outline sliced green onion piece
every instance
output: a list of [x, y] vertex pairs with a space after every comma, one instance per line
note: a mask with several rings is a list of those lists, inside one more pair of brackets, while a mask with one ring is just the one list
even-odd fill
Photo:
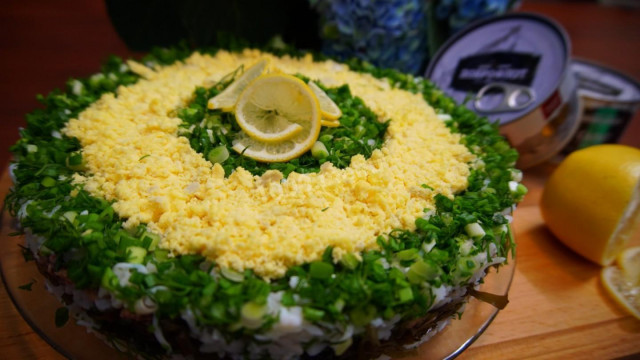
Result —
[[65, 162], [68, 169], [75, 171], [80, 171], [84, 169], [86, 165], [86, 164], [82, 155], [80, 152], [74, 152], [70, 154], [66, 158]]
[[63, 218], [67, 220], [71, 223], [73, 223], [78, 214], [74, 211], [66, 211], [62, 216]]
[[[122, 230], [118, 232], [118, 246], [119, 250], [124, 251], [131, 246], [137, 246], [141, 245], [139, 239], [134, 237], [130, 235], [125, 231]], [[89, 220], [86, 221], [89, 222]]]
[[399, 303], [405, 303], [410, 301], [414, 299], [413, 292], [411, 288], [412, 287], [406, 287], [398, 290], [396, 293]]
[[456, 267], [456, 271], [459, 278], [463, 279], [471, 276], [475, 270], [477, 266], [475, 260], [470, 257], [461, 257], [457, 260]]
[[322, 310], [309, 307], [303, 307], [303, 314], [304, 318], [308, 320], [313, 322], [321, 320], [323, 317], [325, 312]]
[[262, 324], [262, 319], [266, 312], [267, 308], [265, 304], [258, 304], [254, 302], [247, 302], [242, 306], [241, 311], [241, 321], [243, 325], [247, 328], [251, 329], [255, 329], [259, 328]]
[[148, 274], [144, 276], [144, 280], [143, 281], [146, 287], [151, 288], [155, 286], [157, 282], [156, 283], [156, 279], [155, 275], [151, 274]]
[[341, 355], [351, 346], [353, 341], [352, 338], [348, 338], [348, 339], [340, 343], [332, 345], [332, 347], [336, 356], [340, 356]]
[[319, 137], [318, 140], [324, 143], [327, 143], [333, 140], [333, 135], [327, 134], [326, 134]]
[[99, 218], [106, 221], [110, 221], [113, 218], [114, 212], [113, 208], [110, 206], [106, 208], [99, 214]]
[[432, 280], [438, 277], [439, 273], [437, 265], [431, 262], [432, 261], [427, 262], [419, 260], [412, 264], [407, 273], [407, 277], [411, 283], [415, 284], [423, 282], [428, 280]]
[[511, 193], [513, 195], [518, 198], [523, 196], [527, 194], [528, 193], [528, 189], [523, 185], [515, 181], [509, 181], [508, 186]]
[[160, 239], [160, 236], [156, 234], [146, 231], [145, 231], [141, 237], [142, 241], [144, 247], [151, 251], [155, 250]]
[[523, 175], [522, 171], [518, 169], [509, 169], [509, 171], [511, 174], [511, 179], [516, 182], [518, 182], [522, 181]]
[[528, 189], [522, 184], [519, 183], [517, 186], [516, 191], [516, 195], [521, 196], [523, 196], [527, 194], [528, 193]]
[[229, 268], [222, 268], [220, 271], [222, 275], [222, 276], [231, 281], [236, 282], [242, 282], [244, 279], [244, 274], [241, 273], [233, 270]]
[[169, 251], [164, 249], [156, 249], [153, 253], [154, 256], [157, 261], [164, 261], [168, 259], [169, 255]]
[[56, 180], [50, 177], [46, 177], [42, 179], [41, 184], [42, 185], [47, 188], [55, 186], [56, 182]]
[[352, 270], [356, 269], [360, 262], [359, 261], [356, 257], [356, 256], [351, 253], [347, 253], [341, 258], [340, 263], [345, 267], [351, 270]]
[[395, 312], [392, 307], [388, 307], [383, 311], [383, 313], [382, 315], [384, 319], [391, 319], [394, 315], [395, 317]]
[[207, 159], [212, 163], [217, 163], [221, 164], [222, 163], [229, 158], [229, 152], [226, 146], [222, 145], [211, 149], [207, 155]]
[[349, 314], [349, 316], [354, 325], [359, 326], [364, 326], [370, 323], [370, 322], [376, 315], [376, 309], [374, 305], [369, 305], [365, 308], [357, 308], [352, 310]]
[[354, 138], [359, 139], [361, 138], [365, 135], [366, 131], [366, 129], [365, 127], [361, 125], [357, 125], [354, 130], [355, 130]]
[[101, 283], [102, 287], [109, 290], [113, 290], [117, 287], [118, 283], [118, 279], [117, 277], [111, 268], [105, 268], [104, 272], [102, 276]]
[[93, 87], [95, 88], [99, 86], [101, 81], [106, 78], [105, 77], [104, 74], [100, 73], [96, 73], [89, 78], [89, 84]]
[[137, 246], [131, 246], [126, 249], [127, 258], [127, 262], [137, 264], [141, 264], [144, 260], [145, 255], [146, 257], [147, 251], [145, 248]]
[[290, 291], [285, 291], [282, 297], [281, 304], [288, 307], [296, 304], [295, 299], [292, 292]]
[[311, 150], [312, 156], [317, 159], [321, 159], [325, 158], [330, 155], [325, 145], [320, 141], [316, 141], [312, 147]]
[[418, 257], [418, 249], [412, 248], [413, 249], [402, 250], [395, 254], [396, 258], [401, 261], [405, 261], [412, 260]]
[[311, 278], [320, 279], [329, 279], [334, 272], [334, 268], [333, 265], [325, 262], [317, 261], [311, 263], [309, 273]]
[[208, 298], [212, 296], [215, 292], [217, 288], [218, 284], [216, 281], [213, 281], [204, 286], [204, 287], [202, 290], [202, 295]]
[[153, 298], [157, 303], [161, 304], [165, 304], [170, 303], [173, 299], [173, 294], [171, 291], [163, 289], [159, 289], [152, 294]]
[[470, 223], [465, 226], [465, 230], [468, 235], [473, 238], [479, 238], [483, 237], [486, 233], [482, 227], [479, 223], [475, 222], [476, 223]]

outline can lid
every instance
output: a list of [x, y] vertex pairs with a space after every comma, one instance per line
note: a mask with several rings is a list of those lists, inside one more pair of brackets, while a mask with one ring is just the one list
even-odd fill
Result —
[[447, 94], [461, 104], [471, 96], [473, 100], [466, 103], [467, 107], [476, 112], [502, 124], [508, 123], [525, 115], [539, 107], [558, 89], [563, 78], [568, 70], [570, 58], [570, 42], [564, 30], [553, 21], [540, 15], [525, 13], [514, 13], [478, 21], [466, 27], [447, 41], [439, 50], [430, 62], [425, 75]]
[[615, 70], [593, 62], [581, 59], [573, 59], [571, 65], [571, 70], [575, 74], [580, 95], [595, 99], [625, 103], [640, 103], [640, 83], [631, 77]]

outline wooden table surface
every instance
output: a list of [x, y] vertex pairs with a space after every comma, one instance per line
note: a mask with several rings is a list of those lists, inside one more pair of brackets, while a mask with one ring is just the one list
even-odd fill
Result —
[[[516, 270], [509, 296], [511, 301], [486, 331], [460, 358], [465, 359], [595, 358], [606, 359], [623, 357], [640, 358], [640, 322], [623, 312], [606, 295], [598, 279], [600, 268], [579, 257], [557, 242], [545, 227], [539, 213], [538, 201], [546, 179], [554, 167], [550, 163], [525, 171], [525, 183], [531, 191], [516, 212], [514, 225], [518, 247]], [[37, 1], [4, 1], [0, 21], [0, 94], [2, 108], [0, 119], [0, 169], [6, 169], [9, 159], [8, 147], [18, 139], [17, 129], [24, 124], [24, 114], [38, 106], [33, 96], [62, 86], [69, 77], [87, 76], [98, 69], [100, 62], [109, 54], [132, 56], [110, 26], [102, 1], [84, 2], [79, 0]], [[640, 11], [600, 6], [590, 2], [535, 2], [526, 0], [521, 10], [542, 13], [554, 18], [565, 27], [572, 40], [574, 55], [607, 64], [636, 78], [640, 78]], [[0, 286], [0, 359], [58, 359], [63, 358], [36, 334], [23, 320], [13, 306], [4, 287]], [[640, 117], [636, 116], [621, 140], [625, 144], [640, 147]], [[11, 183], [5, 171], [0, 182], [0, 199], [4, 197]], [[633, 242], [640, 243], [640, 234], [635, 235]]]

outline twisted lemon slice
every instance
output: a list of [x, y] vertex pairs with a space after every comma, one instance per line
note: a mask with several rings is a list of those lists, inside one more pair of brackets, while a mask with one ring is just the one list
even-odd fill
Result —
[[262, 59], [246, 70], [243, 74], [220, 93], [208, 101], [208, 109], [220, 109], [224, 111], [232, 111], [240, 95], [250, 83], [265, 72], [269, 64], [269, 59]]
[[335, 122], [339, 124], [338, 120], [342, 114], [341, 110], [329, 96], [316, 84], [312, 81], [308, 82], [309, 87], [317, 98], [320, 106], [322, 118], [323, 123], [331, 123]]
[[235, 151], [259, 161], [268, 162], [281, 162], [290, 160], [301, 155], [310, 149], [318, 138], [321, 125], [321, 112], [318, 100], [307, 84], [293, 76], [281, 74], [268, 74], [260, 77], [247, 86], [238, 99], [235, 109], [237, 122], [243, 130], [234, 141], [233, 146]]

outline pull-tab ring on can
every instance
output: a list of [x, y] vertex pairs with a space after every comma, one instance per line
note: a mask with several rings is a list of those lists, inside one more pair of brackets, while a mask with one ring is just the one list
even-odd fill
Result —
[[[486, 114], [503, 112], [516, 111], [524, 109], [536, 101], [536, 96], [535, 92], [531, 87], [517, 85], [506, 83], [493, 83], [483, 86], [478, 92], [474, 104], [476, 110], [480, 113], [486, 113]], [[493, 106], [486, 101], [484, 101], [491, 93], [499, 93], [502, 98], [499, 104]]]

